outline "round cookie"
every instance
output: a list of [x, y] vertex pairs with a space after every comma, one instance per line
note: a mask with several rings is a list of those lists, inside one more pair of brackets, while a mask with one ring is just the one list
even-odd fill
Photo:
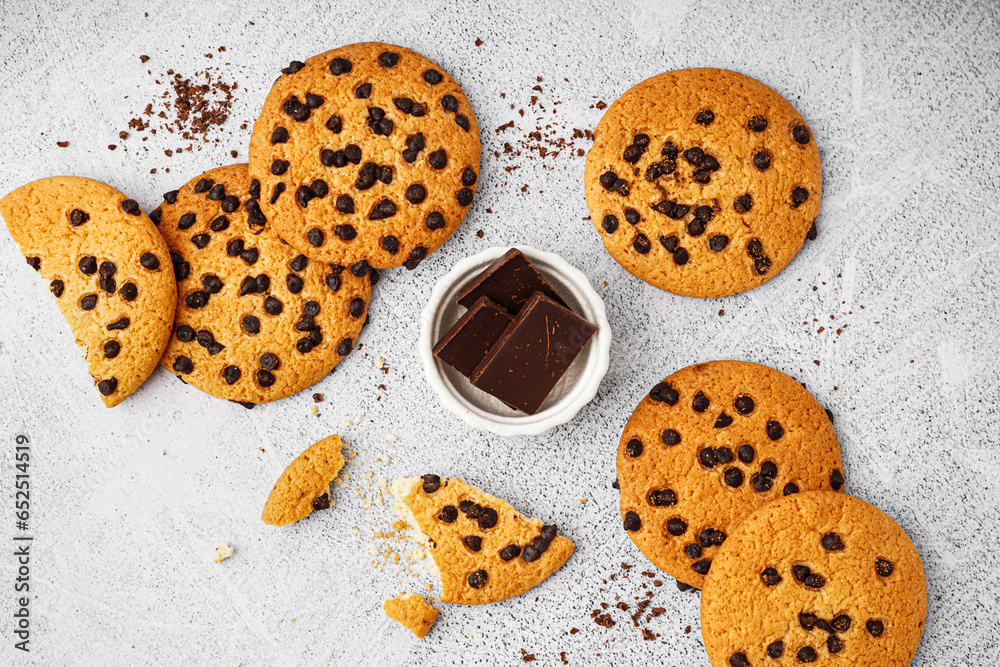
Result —
[[364, 323], [375, 271], [366, 267], [353, 270], [305, 258], [284, 242], [265, 221], [257, 202], [258, 184], [249, 180], [245, 163], [213, 169], [164, 196], [165, 200], [153, 214], [169, 247], [178, 286], [178, 301], [174, 333], [160, 362], [189, 384], [216, 397], [242, 402], [263, 403], [293, 395], [327, 375], [351, 351]]
[[310, 258], [350, 266], [363, 261], [376, 268], [414, 267], [445, 242], [458, 227], [473, 201], [480, 165], [480, 132], [469, 102], [457, 83], [435, 63], [406, 48], [378, 43], [358, 43], [332, 50], [301, 62], [293, 61], [274, 84], [255, 123], [249, 149], [251, 176], [262, 184], [261, 209], [285, 241]]
[[135, 202], [111, 186], [88, 178], [60, 176], [38, 180], [20, 187], [0, 200], [0, 211], [14, 240], [18, 243], [30, 266], [45, 278], [84, 355], [90, 373], [107, 407], [114, 407], [134, 392], [155, 369], [170, 335], [176, 300], [176, 286], [170, 267], [167, 247], [154, 225]]
[[745, 75], [726, 70], [700, 68], [673, 71], [654, 76], [632, 87], [611, 105], [596, 128], [594, 144], [588, 154], [585, 173], [586, 199], [594, 225], [610, 255], [633, 275], [650, 284], [679, 295], [708, 298], [723, 297], [754, 288], [772, 278], [793, 259], [807, 237], [815, 237], [813, 225], [819, 209], [822, 182], [819, 153], [809, 127], [792, 105], [769, 87]]
[[922, 561], [908, 536], [892, 519], [876, 507], [846, 494], [821, 491], [799, 494], [768, 503], [738, 526], [717, 554], [701, 598], [702, 637], [713, 667], [814, 664], [865, 667], [902, 667], [911, 663], [924, 629], [927, 605], [926, 581]]
[[813, 397], [797, 381], [774, 369], [749, 362], [717, 361], [685, 367], [656, 385], [633, 412], [622, 433], [617, 455], [621, 515], [626, 533], [654, 565], [687, 585], [701, 588], [718, 549], [732, 528], [766, 502], [801, 491], [844, 488], [839, 442], [830, 419]]

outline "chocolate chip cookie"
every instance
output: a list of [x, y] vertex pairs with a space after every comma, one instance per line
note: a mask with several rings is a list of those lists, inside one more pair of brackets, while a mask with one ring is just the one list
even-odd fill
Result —
[[820, 159], [813, 134], [801, 115], [777, 92], [750, 77], [727, 70], [700, 68], [667, 72], [638, 83], [611, 105], [595, 130], [595, 142], [587, 156], [585, 180], [587, 202], [594, 225], [609, 253], [629, 272], [652, 285], [680, 295], [708, 298], [722, 297], [751, 289], [774, 277], [797, 254], [808, 235], [814, 238], [822, 185]]
[[840, 447], [833, 425], [822, 407], [799, 383], [781, 372], [762, 365], [736, 361], [715, 361], [683, 368], [656, 385], [640, 403], [625, 426], [618, 449], [617, 462], [622, 524], [629, 537], [656, 566], [689, 586], [701, 588], [717, 551], [735, 526], [765, 502], [802, 491], [821, 489], [841, 490], [844, 485]]
[[480, 132], [469, 102], [457, 83], [441, 67], [407, 48], [378, 43], [358, 43], [335, 49], [300, 62], [293, 60], [274, 84], [255, 123], [249, 148], [251, 176], [261, 182], [261, 208], [279, 234], [308, 258], [350, 266], [363, 262], [380, 269], [404, 265], [412, 269], [453, 234], [472, 204], [480, 165]]
[[416, 532], [419, 539], [428, 544], [442, 583], [441, 601], [469, 605], [497, 602], [523, 593], [539, 584], [562, 566], [574, 550], [573, 542], [559, 534], [556, 525], [543, 525], [540, 520], [525, 517], [503, 500], [491, 496], [457, 478], [444, 478], [428, 473], [420, 478], [399, 479], [392, 486], [396, 511]]
[[713, 667], [811, 663], [865, 667], [903, 667], [912, 661], [923, 632], [927, 605], [926, 581], [921, 558], [904, 530], [882, 511], [854, 497], [825, 490], [785, 497], [763, 506], [734, 529], [716, 556], [701, 597], [702, 637]]
[[339, 435], [334, 434], [313, 444], [289, 464], [272, 488], [260, 518], [269, 525], [282, 526], [295, 523], [317, 510], [330, 508], [329, 485], [343, 467], [344, 461], [341, 451], [343, 443]]
[[155, 369], [170, 336], [176, 300], [176, 287], [165, 242], [137, 203], [109, 185], [88, 178], [60, 176], [38, 180], [18, 188], [0, 200], [0, 213], [31, 267], [44, 277], [84, 354], [88, 368], [106, 406], [114, 407], [134, 392]]
[[258, 202], [259, 183], [249, 179], [246, 164], [218, 167], [165, 194], [163, 204], [152, 214], [170, 248], [170, 257], [179, 292], [175, 328], [161, 363], [186, 382], [211, 395], [235, 401], [262, 403], [284, 398], [314, 384], [332, 370], [352, 350], [365, 321], [374, 270], [366, 266], [350, 268], [305, 257], [283, 241], [267, 223]]

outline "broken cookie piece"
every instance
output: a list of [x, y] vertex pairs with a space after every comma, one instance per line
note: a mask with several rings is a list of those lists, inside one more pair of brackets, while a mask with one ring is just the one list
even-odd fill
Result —
[[404, 627], [412, 631], [416, 637], [422, 639], [430, 630], [438, 615], [438, 611], [429, 605], [422, 596], [410, 593], [404, 593], [397, 597], [384, 601], [383, 610], [387, 617], [398, 622]]
[[432, 473], [421, 477], [396, 480], [392, 486], [397, 514], [412, 528], [418, 540], [427, 544], [442, 583], [441, 602], [473, 605], [497, 602], [519, 595], [538, 585], [562, 566], [573, 552], [574, 546], [570, 540], [559, 535], [555, 525], [544, 525], [540, 520], [523, 516], [505, 501], [489, 495], [457, 478], [442, 478]]
[[344, 445], [336, 433], [312, 445], [288, 465], [273, 487], [267, 500], [261, 517], [264, 522], [271, 525], [282, 526], [297, 522], [315, 510], [327, 509], [332, 505], [329, 496], [329, 485], [344, 465], [344, 460], [340, 450]]
[[219, 543], [214, 549], [214, 563], [220, 563], [233, 555], [234, 551], [233, 547], [227, 543]]

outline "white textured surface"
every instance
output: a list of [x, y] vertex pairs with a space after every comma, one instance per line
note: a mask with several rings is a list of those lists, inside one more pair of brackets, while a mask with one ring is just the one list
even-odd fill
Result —
[[[657, 380], [683, 365], [719, 357], [766, 362], [797, 377], [834, 413], [844, 450], [849, 490], [885, 509], [907, 529], [925, 560], [929, 582], [929, 618], [917, 666], [989, 664], [997, 659], [1000, 576], [997, 352], [1000, 221], [997, 214], [1000, 12], [992, 2], [852, 3], [772, 2], [586, 3], [577, 8], [534, 1], [434, 5], [405, 2], [319, 4], [268, 2], [90, 2], [0, 2], [0, 193], [39, 177], [65, 172], [106, 180], [152, 209], [163, 192], [247, 149], [241, 120], [251, 120], [280, 66], [343, 43], [378, 38], [412, 47], [444, 65], [465, 87], [483, 128], [484, 158], [479, 195], [463, 228], [416, 272], [393, 271], [378, 285], [362, 347], [309, 393], [251, 411], [209, 398], [159, 370], [139, 393], [111, 412], [103, 409], [49, 294], [3, 233], [0, 240], [1, 538], [13, 535], [12, 444], [16, 432], [31, 435], [33, 447], [33, 660], [38, 664], [512, 664], [524, 649], [549, 665], [565, 650], [570, 664], [707, 665], [699, 641], [698, 598], [667, 585], [652, 590], [666, 612], [649, 625], [661, 638], [645, 642], [622, 611], [609, 631], [590, 621], [589, 610], [619, 594], [633, 608], [648, 566], [618, 524], [613, 462], [618, 433], [635, 403]], [[536, 128], [528, 98], [538, 93], [558, 137], [597, 124], [596, 101], [610, 102], [634, 82], [663, 70], [693, 65], [730, 67], [756, 76], [790, 98], [812, 126], [826, 169], [818, 236], [780, 276], [748, 294], [708, 303], [663, 294], [628, 276], [604, 252], [586, 216], [581, 183], [584, 159], [565, 150], [552, 160], [492, 156]], [[434, 283], [459, 258], [508, 242], [554, 251], [585, 271], [605, 297], [616, 343], [603, 389], [573, 422], [535, 438], [507, 439], [471, 430], [437, 403], [424, 380], [416, 349], [420, 310]], [[487, 608], [446, 607], [431, 634], [421, 643], [382, 616], [381, 601], [403, 590], [426, 593], [429, 574], [368, 549], [399, 544], [370, 537], [393, 521], [389, 507], [365, 506], [379, 479], [427, 472], [460, 476], [571, 533], [578, 550], [561, 572], [529, 595]], [[117, 141], [117, 132], [162, 90], [145, 71], [186, 73], [225, 62], [241, 90], [225, 135], [233, 144], [165, 158], [178, 140]], [[275, 477], [306, 445], [336, 430], [355, 448], [333, 510], [281, 531], [261, 524], [259, 512]], [[0, 560], [0, 663], [25, 660], [11, 645], [13, 558]], [[212, 562], [213, 546], [224, 540], [237, 552], [221, 565]], [[602, 583], [622, 561], [639, 565], [629, 578]], [[315, 417], [311, 392], [326, 395]], [[515, 127], [499, 135], [493, 129], [511, 120]]]

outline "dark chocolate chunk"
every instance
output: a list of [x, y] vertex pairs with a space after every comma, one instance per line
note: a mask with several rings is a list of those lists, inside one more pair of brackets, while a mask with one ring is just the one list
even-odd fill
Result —
[[[74, 208], [70, 213], [69, 218], [70, 224], [75, 227], [79, 226], [87, 222], [90, 218], [89, 214], [79, 209]], [[176, 191], [173, 191], [174, 199], [176, 199]]]
[[198, 234], [190, 238], [192, 242], [198, 249], [202, 249], [207, 246], [211, 238], [209, 234], [205, 233], [201, 234]]
[[263, 369], [258, 369], [256, 373], [256, 379], [258, 384], [263, 388], [267, 388], [273, 385], [275, 381], [274, 375], [268, 371]]
[[755, 454], [754, 448], [748, 444], [744, 444], [738, 448], [737, 455], [741, 462], [748, 464], [754, 460]]
[[223, 231], [229, 227], [230, 221], [224, 216], [219, 216], [210, 223], [210, 230], [214, 232], [218, 232]]
[[663, 489], [659, 490], [654, 490], [649, 493], [646, 500], [652, 505], [657, 507], [670, 506], [676, 505], [677, 501], [676, 493], [670, 489]]
[[841, 614], [834, 618], [831, 622], [832, 628], [837, 632], [843, 633], [848, 631], [852, 624], [851, 618], [845, 614]]
[[462, 538], [463, 544], [473, 552], [479, 552], [482, 547], [482, 538], [478, 536], [467, 536]]
[[275, 204], [280, 196], [285, 190], [286, 186], [284, 182], [278, 182], [275, 186], [271, 197], [269, 201], [270, 204]]
[[468, 310], [442, 337], [433, 348], [434, 356], [454, 368], [467, 377], [471, 375], [490, 349], [500, 337], [513, 319], [504, 308], [499, 306], [487, 297], [482, 296]]
[[804, 630], [809, 631], [813, 630], [818, 619], [818, 617], [812, 613], [802, 612], [798, 614], [798, 620], [800, 625]]
[[121, 350], [121, 346], [119, 342], [115, 340], [108, 340], [103, 346], [103, 353], [105, 358], [110, 359], [117, 357]]
[[827, 648], [830, 654], [836, 654], [840, 652], [843, 648], [843, 642], [837, 637], [832, 635], [827, 638]]
[[751, 478], [751, 485], [754, 490], [760, 493], [768, 492], [773, 486], [773, 479], [757, 473], [755, 473]]
[[641, 216], [639, 212], [635, 209], [631, 208], [625, 208], [624, 212], [626, 220], [629, 224], [636, 225], [641, 221]]
[[355, 297], [350, 303], [348, 309], [351, 316], [357, 318], [364, 314], [366, 307], [364, 300], [359, 297]]
[[644, 234], [638, 233], [633, 241], [633, 249], [640, 254], [646, 254], [651, 251], [652, 246], [648, 237]]
[[264, 306], [265, 311], [268, 315], [275, 316], [279, 315], [283, 310], [283, 304], [278, 298], [271, 296], [265, 297]]
[[432, 69], [428, 69], [423, 73], [423, 77], [424, 81], [430, 85], [435, 85], [441, 82], [443, 78], [441, 73], [436, 70]]
[[242, 374], [241, 369], [234, 365], [229, 365], [224, 368], [222, 373], [224, 381], [229, 385], [235, 384], [240, 378]]
[[474, 196], [473, 191], [467, 188], [461, 188], [456, 194], [456, 201], [462, 206], [468, 206], [472, 203]]
[[485, 530], [495, 527], [498, 522], [499, 517], [498, 513], [494, 508], [484, 507], [480, 511], [477, 522], [479, 527]]
[[870, 635], [877, 638], [881, 636], [884, 632], [884, 625], [882, 621], [873, 619], [868, 619], [865, 626]]
[[445, 505], [437, 515], [438, 519], [445, 523], [452, 523], [456, 521], [458, 516], [458, 510], [452, 505]]
[[464, 131], [468, 132], [471, 126], [469, 119], [465, 115], [461, 114], [456, 114], [455, 119], [456, 124], [460, 126]]
[[353, 347], [353, 341], [349, 338], [344, 338], [339, 342], [337, 349], [337, 353], [341, 356], [346, 356], [352, 351]]
[[250, 334], [255, 334], [259, 332], [260, 328], [260, 322], [258, 318], [252, 315], [247, 315], [242, 319], [241, 324], [245, 331]]
[[674, 235], [664, 236], [660, 235], [659, 240], [664, 249], [673, 254], [678, 248], [678, 238]]
[[733, 454], [732, 450], [727, 447], [723, 447], [716, 449], [716, 460], [720, 463], [725, 464], [731, 462], [733, 458]]
[[776, 464], [772, 461], [766, 461], [761, 464], [760, 474], [768, 478], [773, 480], [777, 475], [777, 468]]
[[426, 197], [426, 188], [420, 184], [412, 184], [405, 190], [405, 197], [408, 202], [415, 205], [421, 203]]
[[359, 99], [367, 99], [371, 96], [372, 88], [372, 83], [367, 83], [360, 84], [355, 90], [355, 96]]
[[715, 235], [710, 238], [709, 243], [709, 248], [715, 252], [719, 252], [725, 249], [729, 242], [729, 237], [725, 235]]
[[702, 465], [710, 468], [715, 466], [717, 462], [716, 451], [713, 447], [705, 447], [700, 450], [699, 455], [699, 460]]
[[63, 281], [59, 279], [55, 279], [50, 282], [50, 290], [57, 298], [62, 296], [65, 287]]
[[246, 264], [251, 265], [255, 264], [259, 257], [259, 250], [256, 248], [251, 248], [245, 249], [241, 253], [241, 257]]
[[288, 274], [286, 277], [286, 285], [289, 291], [294, 294], [297, 294], [301, 292], [304, 286], [303, 280], [298, 276], [294, 274]]
[[770, 152], [766, 150], [762, 150], [755, 154], [752, 159], [754, 166], [761, 171], [767, 170], [770, 166], [771, 162], [771, 156]]
[[368, 274], [371, 270], [370, 266], [366, 260], [361, 260], [350, 266], [351, 273], [357, 277], [362, 277]]
[[535, 292], [539, 292], [562, 305], [566, 305], [545, 278], [519, 250], [511, 249], [495, 261], [459, 291], [455, 299], [459, 305], [470, 309], [483, 295], [513, 314], [517, 314]]
[[373, 220], [382, 220], [393, 216], [396, 212], [396, 206], [391, 200], [384, 198], [374, 205], [368, 215], [368, 219]]
[[[79, 271], [85, 275], [92, 275], [97, 272], [98, 268], [96, 258], [93, 256], [84, 256], [79, 260], [78, 265]], [[29, 266], [31, 263], [29, 260]], [[39, 263], [39, 269], [40, 267], [40, 261]]]
[[138, 203], [131, 199], [124, 199], [121, 204], [122, 209], [127, 213], [131, 215], [136, 216], [140, 215], [141, 211]]

